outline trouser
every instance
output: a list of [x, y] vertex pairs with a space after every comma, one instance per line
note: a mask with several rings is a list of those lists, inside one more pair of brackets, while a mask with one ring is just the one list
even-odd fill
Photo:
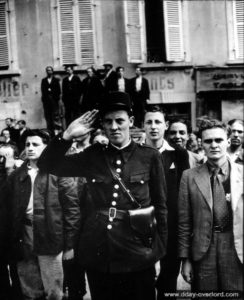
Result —
[[13, 263], [9, 265], [7, 263], [5, 258], [5, 261], [1, 259], [0, 266], [0, 299], [3, 300], [19, 300], [23, 299], [18, 275], [16, 265]]
[[62, 252], [56, 255], [36, 255], [32, 253], [33, 245], [33, 230], [32, 226], [24, 226], [23, 241], [24, 254], [24, 259], [18, 262], [17, 267], [18, 273], [23, 294], [25, 300], [29, 300], [42, 298], [46, 295], [48, 300], [61, 300], [63, 295], [63, 279], [62, 256]]
[[243, 291], [243, 266], [239, 260], [235, 249], [234, 242], [233, 231], [229, 231], [227, 232], [214, 232], [212, 238], [210, 246], [207, 252], [201, 260], [193, 263], [194, 277], [192, 289], [195, 291]]
[[[157, 282], [157, 300], [165, 299], [169, 298], [164, 296], [164, 293], [169, 292], [176, 292], [177, 288], [177, 279], [179, 274], [181, 261], [177, 258], [177, 253], [168, 253], [160, 262], [160, 273]], [[175, 299], [174, 297], [170, 297], [170, 299]]]
[[68, 288], [68, 292], [69, 300], [81, 299], [86, 293], [86, 288], [85, 271], [83, 267], [82, 267], [76, 259], [71, 259], [73, 260], [64, 260], [63, 262], [64, 278], [64, 289], [65, 291], [67, 287]]
[[101, 272], [92, 270], [87, 270], [87, 275], [91, 294], [92, 300], [155, 300], [155, 270], [154, 266], [150, 268], [142, 271], [126, 273], [120, 273], [116, 274], [106, 273]]
[[59, 114], [59, 105], [57, 101], [55, 100], [50, 96], [50, 97], [43, 102], [44, 116], [46, 121], [47, 127], [48, 130], [52, 133], [54, 132], [55, 126], [55, 120], [58, 118]]
[[64, 103], [65, 109], [65, 114], [66, 126], [68, 127], [69, 124], [74, 120], [79, 117], [80, 113], [80, 110], [78, 101], [74, 103], [72, 103], [72, 105]]

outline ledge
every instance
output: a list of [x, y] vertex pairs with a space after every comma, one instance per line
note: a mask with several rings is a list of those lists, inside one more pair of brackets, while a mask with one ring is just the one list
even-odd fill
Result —
[[21, 71], [19, 70], [0, 70], [0, 77], [6, 77], [19, 76], [21, 75]]
[[139, 65], [142, 69], [151, 70], [173, 70], [186, 69], [193, 68], [193, 64], [191, 63], [184, 62], [174, 63], [165, 63], [161, 62], [159, 63], [143, 63]]
[[233, 64], [229, 65], [229, 64], [218, 66], [216, 65], [194, 66], [195, 71], [196, 70], [208, 70], [223, 69], [223, 70], [226, 69], [230, 69], [234, 68], [243, 69], [244, 67], [244, 63], [242, 64], [238, 63], [240, 64]]

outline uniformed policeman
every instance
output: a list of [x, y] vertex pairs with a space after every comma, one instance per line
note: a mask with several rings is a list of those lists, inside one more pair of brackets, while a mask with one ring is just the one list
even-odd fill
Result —
[[[72, 122], [63, 135], [55, 138], [39, 160], [39, 168], [46, 168], [49, 172], [63, 176], [86, 176], [92, 200], [83, 214], [83, 225], [81, 229], [79, 252], [81, 263], [86, 267], [91, 294], [93, 300], [151, 300], [155, 299], [155, 263], [165, 255], [167, 232], [166, 188], [162, 164], [158, 151], [146, 145], [139, 145], [131, 140], [129, 129], [133, 124], [129, 95], [122, 92], [113, 92], [108, 95], [105, 108], [101, 111], [102, 123], [109, 142], [107, 146], [96, 144], [88, 148], [84, 152], [70, 156], [64, 156], [73, 139], [89, 132], [97, 116], [97, 111], [89, 112]], [[132, 196], [143, 208], [153, 205], [155, 209], [155, 213], [157, 224], [155, 235], [151, 244], [145, 243], [144, 237], [136, 232], [130, 222], [128, 211], [136, 208], [130, 198], [112, 174], [110, 169], [123, 180], [124, 185], [130, 192]]]

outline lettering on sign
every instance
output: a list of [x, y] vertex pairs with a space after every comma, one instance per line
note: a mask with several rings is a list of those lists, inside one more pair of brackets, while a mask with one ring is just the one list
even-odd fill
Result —
[[29, 85], [26, 83], [20, 83], [18, 79], [14, 78], [2, 78], [4, 79], [0, 79], [0, 100], [9, 100], [13, 99], [17, 97], [24, 96], [26, 95], [28, 88], [29, 90]]
[[197, 86], [197, 91], [218, 90], [242, 90], [244, 87], [244, 76], [243, 71], [239, 69], [234, 71], [232, 70], [224, 70], [212, 71], [214, 70], [208, 71], [199, 71], [198, 75]]
[[163, 90], [173, 90], [175, 87], [174, 78], [167, 78], [163, 76], [160, 76], [156, 77], [152, 77], [148, 78], [150, 87], [150, 90], [154, 91]]

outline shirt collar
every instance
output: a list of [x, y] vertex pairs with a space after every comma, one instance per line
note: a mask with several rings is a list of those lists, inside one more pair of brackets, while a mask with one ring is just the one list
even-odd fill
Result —
[[219, 169], [220, 169], [220, 172], [219, 173], [223, 175], [228, 175], [229, 171], [229, 163], [228, 158], [221, 166], [217, 167], [210, 161], [208, 159], [207, 162], [206, 161], [209, 171], [210, 175], [212, 175], [214, 171], [214, 170]]
[[166, 150], [171, 151], [175, 151], [175, 149], [169, 145], [169, 143], [165, 140], [163, 140], [163, 142], [162, 146], [157, 150], [161, 153]]

